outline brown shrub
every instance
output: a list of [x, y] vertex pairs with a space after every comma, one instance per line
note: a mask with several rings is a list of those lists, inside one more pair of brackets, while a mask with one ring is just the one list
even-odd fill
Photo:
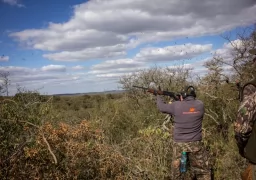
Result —
[[[81, 123], [74, 126], [69, 125], [64, 123], [60, 123], [55, 127], [49, 123], [44, 124], [41, 128], [43, 133], [38, 133], [36, 137], [35, 143], [29, 145], [24, 147], [22, 156], [18, 159], [14, 159], [9, 166], [9, 170], [8, 179], [65, 179], [125, 179], [124, 176], [127, 164], [127, 160], [117, 151], [110, 146], [104, 143], [104, 139], [101, 130], [97, 129], [93, 129], [87, 121], [82, 121]], [[57, 163], [54, 163], [54, 156], [56, 157]], [[46, 146], [48, 142], [49, 146]]]

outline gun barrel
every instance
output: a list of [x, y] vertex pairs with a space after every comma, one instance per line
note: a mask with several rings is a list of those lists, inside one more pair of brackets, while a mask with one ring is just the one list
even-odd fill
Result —
[[148, 88], [137, 86], [131, 86], [133, 87], [143, 89], [148, 89]]
[[139, 86], [135, 86], [135, 85], [131, 87], [139, 88], [145, 90], [146, 90], [151, 93], [155, 93], [159, 95], [163, 95], [168, 96], [174, 98], [174, 100], [178, 101], [180, 98], [179, 99], [179, 94], [173, 93], [175, 92], [164, 91], [156, 90], [151, 88], [147, 88]]

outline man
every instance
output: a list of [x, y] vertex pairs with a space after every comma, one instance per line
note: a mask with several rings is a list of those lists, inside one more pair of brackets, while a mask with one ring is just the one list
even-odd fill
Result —
[[[256, 75], [255, 71], [256, 67], [256, 56], [253, 60], [254, 68], [254, 73], [253, 71], [254, 78], [253, 80], [245, 84], [242, 88], [240, 92], [240, 104], [236, 120], [234, 123], [235, 138], [236, 140], [240, 155], [245, 158], [249, 161], [248, 167], [246, 169], [242, 174], [242, 179], [251, 179], [256, 180], [256, 122], [255, 124], [256, 118]], [[256, 49], [254, 49], [249, 51], [252, 55], [256, 55]]]
[[196, 95], [195, 90], [192, 86], [188, 86], [182, 94], [181, 101], [176, 101], [170, 104], [164, 103], [160, 97], [161, 96], [157, 96], [157, 106], [160, 111], [171, 115], [174, 117], [173, 124], [174, 122], [173, 141], [173, 155], [171, 169], [171, 176], [172, 180], [177, 180], [182, 179], [182, 175], [180, 172], [180, 163], [181, 155], [183, 151], [187, 152], [191, 168], [198, 180], [211, 180], [211, 172], [209, 162], [209, 154], [203, 144], [202, 139], [202, 122], [204, 114], [204, 105], [202, 101], [196, 99]]

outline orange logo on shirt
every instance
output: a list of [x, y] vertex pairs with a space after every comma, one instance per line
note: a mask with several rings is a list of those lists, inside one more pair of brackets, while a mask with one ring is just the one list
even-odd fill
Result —
[[189, 111], [181, 113], [184, 114], [196, 114], [200, 112], [200, 111], [197, 110], [193, 107], [189, 108]]
[[195, 110], [195, 108], [190, 108], [189, 110], [190, 112], [194, 112]]

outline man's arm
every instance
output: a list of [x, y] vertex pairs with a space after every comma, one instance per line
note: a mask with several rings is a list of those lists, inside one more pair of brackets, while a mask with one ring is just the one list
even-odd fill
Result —
[[161, 111], [163, 113], [174, 114], [174, 106], [175, 102], [171, 104], [168, 104], [164, 103], [160, 96], [157, 95], [157, 106], [160, 112]]
[[244, 95], [244, 98], [239, 107], [237, 117], [235, 122], [234, 123], [235, 139], [236, 139], [240, 154], [243, 156], [243, 150], [251, 134], [253, 126], [255, 119], [254, 119], [256, 111], [256, 89], [255, 87], [250, 87], [253, 85], [250, 85], [244, 89], [246, 91], [251, 90], [254, 88], [254, 93]]

